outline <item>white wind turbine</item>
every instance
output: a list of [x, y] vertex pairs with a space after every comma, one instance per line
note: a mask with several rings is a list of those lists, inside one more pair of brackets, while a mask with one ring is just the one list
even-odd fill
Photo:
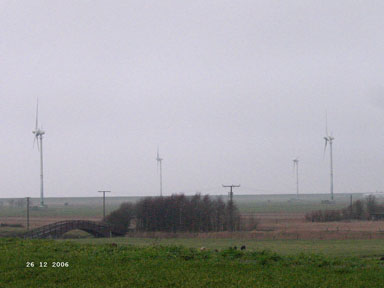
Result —
[[327, 145], [329, 142], [330, 152], [330, 187], [331, 199], [333, 202], [334, 198], [334, 194], [333, 175], [333, 152], [332, 147], [333, 141], [335, 138], [331, 135], [328, 134], [327, 119], [326, 120], [326, 135], [324, 138], [325, 142], [324, 153], [326, 152]]
[[46, 132], [44, 131], [38, 127], [38, 102], [37, 100], [36, 116], [35, 129], [32, 133], [35, 135], [33, 144], [37, 141], [38, 152], [39, 150], [40, 154], [40, 206], [42, 207], [46, 206], [44, 204], [44, 196], [43, 167], [43, 136]]
[[293, 160], [293, 169], [297, 171], [295, 171], [296, 173], [296, 187], [297, 199], [299, 196], [299, 161], [298, 156], [297, 158]]
[[157, 167], [160, 173], [160, 196], [162, 196], [162, 160], [164, 159], [160, 158], [159, 153], [159, 148], [157, 148], [157, 157], [156, 159], [157, 163]]

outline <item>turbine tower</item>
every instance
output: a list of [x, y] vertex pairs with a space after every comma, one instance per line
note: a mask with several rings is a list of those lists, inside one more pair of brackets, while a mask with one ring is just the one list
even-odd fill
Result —
[[297, 199], [299, 196], [299, 159], [297, 158], [293, 160], [293, 169], [297, 171], [295, 171], [296, 173], [296, 187]]
[[33, 144], [34, 143], [35, 143], [37, 139], [37, 146], [38, 150], [40, 153], [40, 206], [42, 207], [46, 206], [44, 204], [44, 195], [43, 166], [43, 136], [46, 132], [44, 131], [38, 127], [38, 102], [37, 100], [36, 116], [35, 129], [32, 133], [35, 135]]
[[157, 150], [157, 157], [156, 159], [157, 163], [157, 167], [160, 173], [160, 196], [162, 196], [162, 160], [164, 159], [160, 158], [159, 153], [159, 147]]
[[326, 122], [326, 135], [324, 138], [325, 142], [324, 153], [325, 153], [327, 148], [327, 144], [329, 143], [330, 151], [330, 187], [331, 199], [333, 202], [334, 198], [334, 194], [333, 175], [333, 152], [332, 147], [333, 141], [335, 138], [331, 135], [328, 134], [327, 120]]

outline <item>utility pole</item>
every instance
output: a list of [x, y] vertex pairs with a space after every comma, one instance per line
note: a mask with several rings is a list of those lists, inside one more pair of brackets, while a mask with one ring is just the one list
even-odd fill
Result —
[[103, 193], [103, 221], [105, 218], [105, 193], [109, 193], [112, 191], [98, 191], [99, 193]]
[[297, 198], [299, 198], [299, 159], [297, 158], [293, 160], [294, 170], [296, 167], [296, 190]]
[[27, 229], [29, 232], [30, 222], [29, 212], [30, 204], [30, 197], [25, 198], [27, 199]]
[[233, 213], [234, 209], [233, 196], [233, 188], [236, 188], [241, 186], [239, 185], [221, 185], [225, 188], [229, 187], [230, 188], [229, 197], [228, 207], [229, 213], [229, 225], [230, 231], [234, 231], [234, 224]]

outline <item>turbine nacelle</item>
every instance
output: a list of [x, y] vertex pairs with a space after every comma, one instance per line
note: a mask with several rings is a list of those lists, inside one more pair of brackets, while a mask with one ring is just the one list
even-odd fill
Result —
[[34, 133], [36, 137], [41, 136], [45, 134], [45, 131], [38, 129], [34, 131], [32, 131], [33, 135]]
[[160, 162], [164, 159], [160, 158], [159, 149], [160, 148], [157, 148], [157, 154], [156, 161], [158, 162]]
[[37, 146], [39, 152], [40, 150], [40, 146], [38, 137], [39, 139], [39, 136], [42, 142], [42, 137], [45, 133], [45, 131], [38, 129], [34, 131], [31, 132], [35, 135], [33, 143], [33, 147], [35, 144], [37, 138]]
[[331, 141], [335, 139], [333, 136], [327, 136], [323, 138], [327, 141]]
[[324, 136], [325, 144], [324, 151], [325, 153], [327, 146], [327, 144], [329, 141], [331, 146], [332, 144], [332, 143], [335, 138], [332, 136], [326, 136], [325, 138]]
[[38, 117], [38, 101], [37, 99], [36, 111], [35, 128], [35, 130], [31, 132], [36, 135], [35, 136], [36, 138], [45, 134], [45, 131], [39, 128], [38, 129], [39, 124]]

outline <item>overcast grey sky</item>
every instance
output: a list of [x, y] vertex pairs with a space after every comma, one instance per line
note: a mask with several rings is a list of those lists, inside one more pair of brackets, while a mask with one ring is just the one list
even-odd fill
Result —
[[336, 139], [334, 145], [335, 193], [384, 190], [384, 32], [384, 1], [153, 1], [12, 1], [0, 0], [0, 164], [0, 197], [39, 197], [39, 154], [32, 146], [36, 101], [39, 96], [41, 122], [46, 134], [44, 139], [45, 197], [82, 196], [98, 196], [96, 190], [111, 189], [114, 195], [158, 195], [159, 188], [155, 157], [158, 144], [163, 158], [164, 190], [166, 195], [178, 192], [226, 193], [221, 184], [242, 184], [236, 193], [295, 193], [292, 159], [300, 157], [301, 193], [329, 193], [329, 156], [323, 157], [325, 126], [325, 111], [328, 111], [329, 127]]

